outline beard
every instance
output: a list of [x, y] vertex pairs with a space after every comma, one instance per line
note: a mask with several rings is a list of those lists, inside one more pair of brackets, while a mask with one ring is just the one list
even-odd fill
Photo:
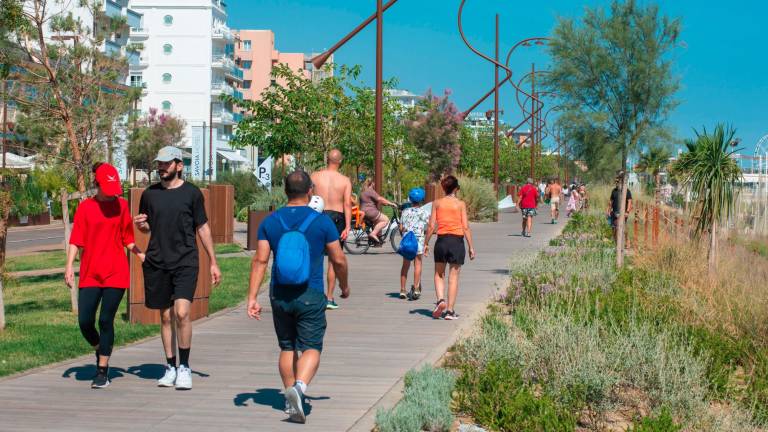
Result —
[[158, 174], [162, 181], [170, 181], [174, 180], [177, 176], [177, 171], [175, 170], [171, 172], [169, 171], [162, 170], [158, 170]]

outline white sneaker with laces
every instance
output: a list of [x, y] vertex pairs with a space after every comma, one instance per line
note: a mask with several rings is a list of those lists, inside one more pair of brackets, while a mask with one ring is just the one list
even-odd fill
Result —
[[157, 381], [158, 387], [173, 387], [175, 383], [177, 376], [177, 370], [174, 366], [166, 365], [165, 375]]
[[185, 366], [180, 366], [177, 371], [177, 375], [175, 385], [176, 390], [190, 390], [192, 387], [192, 378], [191, 369]]

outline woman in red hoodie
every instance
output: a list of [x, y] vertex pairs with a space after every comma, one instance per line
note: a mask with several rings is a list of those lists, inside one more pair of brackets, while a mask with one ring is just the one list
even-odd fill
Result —
[[[97, 163], [92, 167], [98, 192], [95, 197], [84, 200], [77, 209], [67, 251], [67, 261], [65, 273], [65, 282], [71, 289], [75, 289], [75, 279], [73, 265], [76, 255], [80, 252], [80, 271], [78, 305], [79, 325], [84, 338], [96, 349], [97, 373], [91, 384], [91, 388], [103, 388], [109, 386], [108, 365], [114, 341], [114, 318], [126, 290], [130, 284], [130, 273], [125, 248], [129, 249], [143, 261], [144, 255], [135, 245], [132, 219], [127, 201], [121, 197], [122, 191], [119, 174], [113, 166], [105, 163]], [[99, 331], [95, 327], [96, 314], [100, 303], [101, 309], [99, 316]]]

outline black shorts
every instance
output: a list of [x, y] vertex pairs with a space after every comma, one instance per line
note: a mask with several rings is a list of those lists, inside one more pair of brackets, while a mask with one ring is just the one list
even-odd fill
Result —
[[[330, 210], [324, 210], [323, 214], [327, 215], [332, 221], [336, 227], [339, 235], [343, 233], [346, 228], [346, 222], [345, 218], [344, 213], [336, 211]], [[342, 247], [344, 246], [344, 241], [340, 238], [339, 240]]]
[[180, 267], [172, 270], [160, 269], [144, 261], [142, 265], [144, 278], [145, 296], [145, 304], [147, 308], [154, 309], [165, 309], [171, 307], [175, 299], [185, 299], [191, 302], [193, 301], [198, 275], [198, 267]]
[[282, 351], [298, 351], [302, 352], [311, 349], [322, 351], [324, 335], [327, 327], [326, 316], [326, 309], [327, 299], [324, 293], [310, 288], [288, 288], [272, 287], [270, 297], [274, 326], [279, 346]]
[[465, 250], [464, 237], [456, 235], [439, 235], [436, 241], [433, 254], [435, 263], [443, 263], [463, 265], [465, 260], [466, 251]]

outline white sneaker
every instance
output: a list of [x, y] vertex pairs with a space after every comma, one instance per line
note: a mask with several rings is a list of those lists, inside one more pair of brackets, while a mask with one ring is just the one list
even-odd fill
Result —
[[175, 367], [166, 364], [166, 368], [164, 376], [157, 381], [157, 385], [160, 387], [173, 387], [176, 380], [177, 375], [177, 371]]
[[190, 390], [192, 387], [192, 378], [191, 369], [185, 366], [180, 366], [177, 371], [175, 386], [176, 390]]

